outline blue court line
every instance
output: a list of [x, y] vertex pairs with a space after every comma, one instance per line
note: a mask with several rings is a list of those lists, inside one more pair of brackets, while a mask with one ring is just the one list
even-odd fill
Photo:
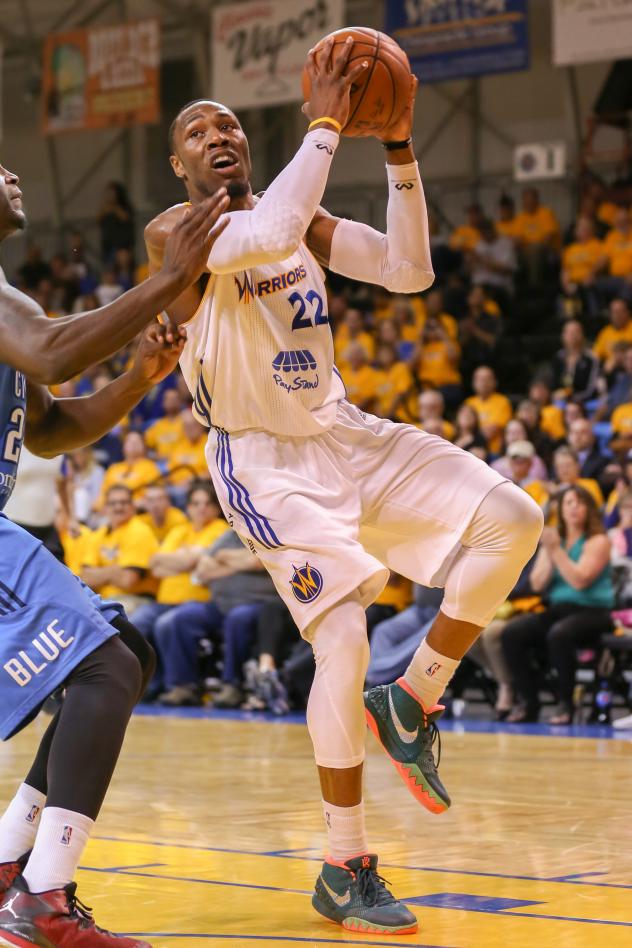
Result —
[[[567, 921], [576, 923], [602, 925], [621, 927], [628, 927], [632, 928], [632, 922], [609, 920], [587, 918], [550, 915], [536, 913], [516, 912], [510, 910], [489, 914], [496, 914], [505, 917], [509, 916], [514, 917], [520, 917], [529, 919], [552, 920]], [[477, 912], [482, 910], [473, 910]]]
[[608, 871], [596, 871], [592, 872], [586, 871], [585, 872], [570, 874], [554, 877], [550, 877], [545, 881], [554, 882], [569, 882], [586, 877], [609, 875]]
[[[508, 724], [501, 722], [466, 719], [441, 721], [441, 730], [450, 733], [512, 734], [518, 736], [578, 737], [595, 739], [632, 740], [632, 734], [628, 731], [618, 731], [609, 726], [585, 725], [559, 726], [543, 723], [521, 724]], [[304, 712], [294, 712], [282, 717], [275, 716], [268, 712], [249, 712], [236, 709], [215, 709], [211, 707], [187, 708], [169, 708], [156, 705], [138, 705], [134, 712], [138, 716], [218, 720], [228, 720], [280, 724], [305, 725], [306, 721]]]
[[168, 881], [178, 881], [219, 886], [243, 888], [275, 892], [306, 895], [311, 896], [314, 890], [298, 890], [280, 887], [270, 886], [248, 883], [243, 883], [220, 880], [211, 880], [192, 877], [183, 877], [174, 875], [122, 870], [113, 870], [94, 867], [79, 867], [85, 871], [93, 871], [99, 873], [113, 872], [117, 874], [156, 879]]
[[[104, 868], [98, 871], [109, 872], [121, 872], [125, 870], [132, 870], [148, 868], [162, 867], [168, 865], [163, 863], [147, 863], [147, 864], [116, 866]], [[79, 868], [86, 869], [90, 871], [91, 867], [84, 867], [80, 866]]]
[[[395, 864], [383, 862], [381, 868], [393, 868], [409, 871], [467, 875], [478, 877], [499, 878], [511, 880], [542, 882], [556, 882], [560, 884], [579, 885], [612, 888], [632, 889], [632, 885], [601, 882], [585, 882], [576, 878], [558, 879], [521, 875], [516, 875], [460, 869], [453, 869], [438, 867], [426, 867]], [[92, 839], [130, 844], [147, 845], [180, 849], [254, 856], [269, 856], [266, 852], [217, 847], [201, 846], [190, 844], [183, 844], [164, 841], [143, 840], [105, 836], [91, 836]], [[306, 861], [321, 862], [322, 858], [316, 857], [280, 854], [277, 858]]]
[[[227, 934], [204, 933], [204, 934], [162, 932], [135, 932], [126, 933], [128, 937], [141, 938], [194, 938], [236, 940], [269, 941], [278, 941], [298, 943], [323, 944], [347, 944], [356, 945], [387, 946], [387, 948], [448, 948], [448, 946], [429, 945], [424, 943], [415, 943], [408, 941], [404, 943], [391, 941], [381, 942], [375, 940], [365, 941], [350, 940], [348, 937], [344, 937], [344, 942], [338, 939], [273, 935]], [[347, 934], [343, 928], [341, 931], [346, 935]]]
[[319, 851], [314, 847], [303, 847], [305, 848], [270, 851], [259, 853], [260, 856], [275, 857], [282, 857], [299, 853], [314, 852]]

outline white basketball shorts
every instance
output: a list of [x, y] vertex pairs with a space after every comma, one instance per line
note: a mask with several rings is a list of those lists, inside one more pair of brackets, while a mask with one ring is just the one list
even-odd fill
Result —
[[214, 428], [209, 433], [207, 460], [219, 500], [230, 525], [262, 561], [301, 631], [337, 602], [357, 590], [367, 607], [386, 585], [389, 568], [425, 586], [441, 586], [460, 541], [483, 498], [504, 479], [481, 460], [446, 441], [409, 425], [399, 424], [364, 413], [347, 401], [340, 401], [335, 425], [321, 436], [281, 437], [257, 430], [233, 434]]

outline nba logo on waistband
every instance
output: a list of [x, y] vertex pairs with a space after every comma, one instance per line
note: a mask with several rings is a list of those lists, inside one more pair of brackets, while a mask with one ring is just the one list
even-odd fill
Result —
[[72, 832], [72, 827], [68, 825], [64, 825], [62, 835], [60, 841], [62, 845], [69, 846], [71, 842]]
[[25, 818], [26, 821], [30, 823], [34, 823], [37, 818], [41, 808], [36, 805], [32, 805], [28, 813]]
[[441, 667], [442, 667], [440, 663], [433, 663], [426, 669], [425, 674], [429, 677], [434, 677]]

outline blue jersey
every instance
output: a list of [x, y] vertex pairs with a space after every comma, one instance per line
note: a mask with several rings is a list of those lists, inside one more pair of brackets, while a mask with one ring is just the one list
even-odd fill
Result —
[[0, 364], [0, 511], [3, 510], [11, 494], [16, 481], [18, 465], [24, 434], [26, 407], [26, 381], [23, 374], [4, 364]]

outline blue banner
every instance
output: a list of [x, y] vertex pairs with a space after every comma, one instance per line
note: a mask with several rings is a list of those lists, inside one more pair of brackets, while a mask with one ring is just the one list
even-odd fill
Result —
[[422, 82], [431, 83], [525, 69], [529, 67], [528, 21], [527, 0], [386, 0], [386, 20], [385, 31], [399, 43], [409, 56], [413, 71]]

